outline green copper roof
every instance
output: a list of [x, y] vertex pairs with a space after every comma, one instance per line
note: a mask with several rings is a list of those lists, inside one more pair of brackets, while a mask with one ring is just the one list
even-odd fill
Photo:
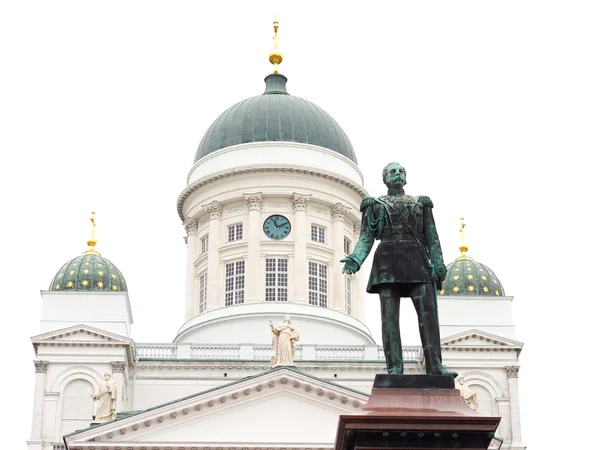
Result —
[[486, 266], [477, 262], [469, 257], [461, 257], [447, 266], [447, 274], [439, 294], [441, 296], [504, 296], [505, 294], [502, 285], [494, 273]]
[[281, 141], [314, 144], [337, 152], [356, 162], [355, 153], [348, 137], [339, 125], [329, 114], [313, 103], [288, 94], [286, 88], [287, 78], [280, 74], [272, 74], [265, 77], [266, 91], [261, 95], [246, 99], [229, 108], [219, 116], [207, 130], [198, 148], [194, 162], [211, 153], [223, 148], [238, 144], [254, 142]]
[[50, 284], [49, 291], [109, 291], [114, 292], [127, 291], [127, 286], [124, 278], [118, 268], [107, 259], [95, 254], [83, 254], [65, 263], [57, 273]]

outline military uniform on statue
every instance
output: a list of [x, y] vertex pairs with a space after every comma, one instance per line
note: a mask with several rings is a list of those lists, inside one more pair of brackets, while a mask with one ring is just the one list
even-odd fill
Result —
[[[365, 198], [361, 205], [362, 218], [360, 235], [354, 251], [344, 259], [343, 273], [354, 273], [359, 270], [372, 249], [375, 240], [381, 240], [374, 257], [366, 292], [379, 294], [381, 307], [382, 339], [388, 374], [376, 375], [371, 397], [359, 414], [340, 416], [335, 450], [349, 450], [358, 447], [380, 448], [384, 447], [454, 449], [487, 449], [501, 418], [483, 416], [468, 406], [453, 382], [458, 373], [446, 369], [442, 363], [436, 291], [446, 276], [446, 269], [432, 212], [433, 204], [430, 198], [425, 196], [413, 197], [405, 194], [406, 170], [397, 163], [390, 163], [383, 169], [382, 178], [389, 191], [386, 196]], [[402, 297], [410, 297], [417, 313], [427, 375], [405, 375], [399, 321], [400, 301]]]

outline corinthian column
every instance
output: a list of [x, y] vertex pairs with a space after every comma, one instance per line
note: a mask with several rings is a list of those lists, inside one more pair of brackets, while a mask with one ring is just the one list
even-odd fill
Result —
[[520, 419], [519, 399], [518, 380], [518, 376], [519, 366], [507, 366], [506, 369], [507, 373], [510, 402], [511, 430], [512, 443], [511, 448], [522, 448], [522, 442]]
[[292, 302], [304, 303], [308, 303], [308, 262], [306, 249], [307, 237], [306, 209], [309, 202], [309, 196], [296, 193], [292, 193], [292, 204], [294, 212], [294, 223], [292, 227], [294, 242], [294, 260], [293, 283], [294, 288]]
[[245, 194], [245, 197], [249, 213], [248, 219], [247, 246], [248, 252], [246, 268], [246, 295], [245, 302], [256, 302], [260, 301], [261, 295], [261, 288], [264, 282], [260, 276], [260, 249], [261, 225], [262, 193]]
[[345, 276], [342, 272], [343, 265], [340, 261], [344, 256], [344, 220], [348, 210], [345, 206], [338, 202], [331, 207], [331, 215], [333, 222], [332, 242], [334, 253], [334, 257], [331, 276], [332, 282], [332, 299], [331, 308], [343, 312], [345, 311]]
[[209, 214], [209, 246], [207, 260], [207, 310], [214, 309], [225, 305], [221, 303], [222, 292], [221, 273], [219, 259], [219, 253], [221, 241], [220, 236], [221, 224], [221, 220], [223, 209], [221, 204], [217, 201], [213, 201], [203, 209]]
[[188, 217], [183, 223], [186, 232], [187, 248], [187, 258], [186, 291], [185, 314], [185, 321], [189, 320], [198, 314], [198, 310], [195, 289], [195, 270], [194, 263], [198, 255], [197, 250], [197, 241], [198, 223], [196, 219]]
[[48, 361], [34, 360], [35, 372], [35, 382], [33, 415], [31, 436], [29, 444], [41, 444], [42, 438], [42, 425], [43, 409], [45, 386], [47, 370], [49, 362]]

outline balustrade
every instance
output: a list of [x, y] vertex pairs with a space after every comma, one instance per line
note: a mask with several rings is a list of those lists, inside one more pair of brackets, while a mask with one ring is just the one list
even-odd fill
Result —
[[136, 359], [177, 359], [177, 344], [138, 344], [136, 347]]
[[239, 359], [240, 355], [240, 345], [213, 345], [191, 344], [191, 357], [194, 359]]

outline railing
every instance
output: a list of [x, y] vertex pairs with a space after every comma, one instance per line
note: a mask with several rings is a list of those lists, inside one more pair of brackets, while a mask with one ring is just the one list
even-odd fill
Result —
[[191, 359], [240, 359], [240, 345], [211, 345], [191, 344]]
[[365, 346], [316, 346], [315, 351], [316, 359], [321, 360], [361, 360], [365, 359]]
[[[136, 345], [136, 358], [144, 360], [161, 359], [175, 360], [179, 359], [208, 360], [242, 360], [269, 361], [273, 353], [272, 346], [265, 344], [224, 344], [220, 345], [202, 344], [154, 344], [142, 343]], [[308, 360], [359, 361], [386, 361], [382, 346], [369, 345], [343, 346], [331, 346], [308, 345], [297, 345], [295, 356], [296, 361]], [[409, 362], [422, 362], [423, 355], [421, 346], [403, 347], [403, 360]]]
[[177, 359], [177, 344], [137, 344], [136, 347], [136, 357], [139, 359]]

